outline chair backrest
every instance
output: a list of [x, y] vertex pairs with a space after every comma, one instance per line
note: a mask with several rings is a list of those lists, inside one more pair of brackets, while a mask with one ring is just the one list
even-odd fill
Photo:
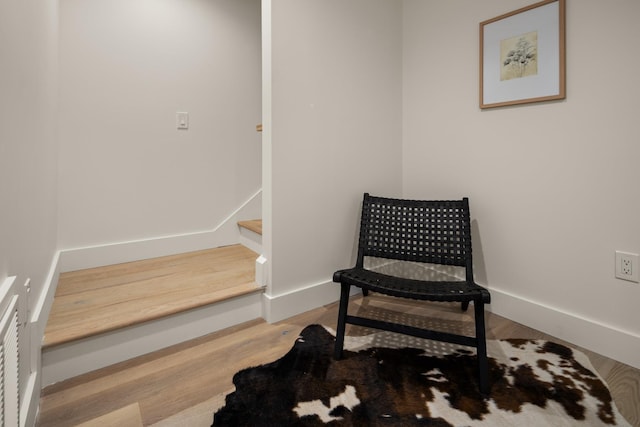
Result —
[[362, 267], [366, 256], [406, 261], [412, 261], [466, 267], [466, 279], [473, 281], [470, 217], [468, 199], [443, 201], [407, 200], [376, 197], [365, 192], [362, 209], [357, 266]]

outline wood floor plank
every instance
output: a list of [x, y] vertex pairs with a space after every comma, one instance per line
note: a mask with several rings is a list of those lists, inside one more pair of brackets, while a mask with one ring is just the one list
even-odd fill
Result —
[[265, 322], [261, 318], [252, 321], [160, 350], [150, 354], [145, 355], [51, 385], [45, 388], [42, 395], [48, 397], [49, 406], [55, 408], [69, 404], [91, 394], [100, 394], [112, 388], [117, 387], [128, 381], [139, 381], [151, 372], [163, 371], [185, 362], [185, 356], [194, 357], [209, 353], [226, 349], [243, 337], [237, 332], [261, 333], [260, 325], [264, 326]]
[[[197, 420], [198, 424], [172, 424], [177, 425], [209, 426], [212, 420], [213, 411], [219, 406], [220, 395], [233, 389], [232, 377], [238, 370], [276, 360], [289, 350], [302, 329], [307, 325], [317, 323], [334, 328], [337, 315], [337, 304], [331, 304], [274, 324], [268, 324], [263, 321], [254, 321], [223, 331], [109, 367], [47, 387], [43, 392], [38, 426], [72, 426], [105, 413], [135, 403], [139, 404], [143, 425], [162, 427], [173, 425], [164, 423], [182, 419]], [[640, 384], [640, 371], [593, 353], [586, 352], [595, 367], [608, 383], [617, 406], [631, 424], [638, 427], [638, 388]], [[448, 306], [417, 303], [409, 302], [404, 308], [404, 318], [410, 322], [434, 324], [466, 330], [472, 322], [472, 313], [461, 313], [455, 304]], [[563, 342], [543, 333], [487, 312], [487, 334], [490, 339], [516, 338], [539, 338]], [[403, 316], [403, 308], [392, 299], [373, 294], [367, 298], [354, 297], [351, 307], [355, 311], [385, 318]], [[364, 335], [373, 331], [349, 325], [348, 335]]]
[[97, 306], [111, 306], [128, 302], [139, 303], [143, 300], [163, 302], [165, 300], [178, 297], [186, 299], [190, 299], [205, 292], [213, 292], [231, 288], [230, 284], [236, 285], [253, 282], [253, 271], [248, 268], [230, 266], [230, 270], [213, 273], [202, 273], [195, 276], [186, 277], [178, 274], [164, 277], [159, 279], [150, 279], [128, 283], [119, 286], [78, 292], [74, 294], [56, 297], [56, 312], [52, 314], [54, 320], [68, 316], [75, 316], [79, 314], [89, 313]]
[[640, 383], [638, 380], [638, 370], [626, 365], [618, 363], [611, 363], [612, 367], [606, 374], [601, 374], [609, 385], [619, 410], [625, 415], [630, 423], [635, 426], [640, 426]]
[[102, 427], [107, 426], [130, 427], [143, 427], [139, 406], [137, 403], [135, 403], [108, 413], [104, 415], [82, 423], [76, 427]]
[[233, 391], [233, 388], [217, 395], [210, 399], [180, 412], [162, 420], [156, 423], [151, 424], [150, 427], [165, 427], [188, 426], [210, 426], [213, 420], [212, 409], [216, 410], [224, 406], [225, 402], [225, 398], [227, 394]]
[[132, 262], [62, 273], [56, 291], [56, 297], [96, 288], [100, 288], [149, 279], [163, 276], [188, 271], [194, 267], [200, 268], [206, 266], [220, 270], [224, 269], [226, 265], [231, 262], [257, 256], [254, 252], [240, 244], [223, 247]]
[[[55, 392], [45, 392], [42, 398], [47, 400], [47, 419], [53, 419], [52, 425], [66, 425], [64, 419], [81, 415], [74, 413], [79, 406], [100, 412], [100, 405], [96, 405], [106, 394], [110, 405], [120, 407], [133, 397], [139, 403], [145, 416], [145, 425], [158, 421], [190, 407], [195, 402], [232, 388], [231, 376], [235, 371], [261, 363], [264, 357], [274, 360], [289, 348], [301, 329], [290, 335], [279, 332], [280, 339], [274, 339], [272, 327], [264, 322], [249, 327], [243, 331], [256, 337], [248, 343], [244, 335], [234, 334], [207, 341], [197, 340], [190, 347], [178, 346], [176, 351], [167, 350], [158, 352], [156, 357], [141, 357], [102, 372], [116, 371], [106, 375], [93, 375], [86, 383], [69, 381], [69, 386], [57, 383]], [[255, 352], [255, 346], [264, 346], [265, 351]], [[193, 362], [185, 365], [185, 354]], [[281, 326], [280, 330], [286, 330], [286, 326]]]
[[194, 275], [186, 276], [182, 274], [174, 274], [162, 277], [131, 282], [116, 286], [86, 290], [67, 295], [55, 297], [59, 311], [53, 314], [59, 316], [78, 313], [89, 312], [97, 305], [110, 306], [126, 301], [146, 299], [161, 299], [176, 294], [183, 295], [189, 298], [203, 291], [215, 291], [229, 288], [231, 283], [235, 285], [253, 281], [253, 272], [247, 264], [229, 264], [229, 270], [214, 272], [198, 272]]
[[[88, 313], [82, 312], [53, 317], [55, 323], [47, 330], [43, 347], [45, 350], [54, 346], [76, 340], [108, 332], [161, 318], [202, 306], [248, 294], [263, 291], [252, 282], [230, 288], [210, 291], [204, 290], [197, 294], [190, 292], [186, 292], [176, 295], [170, 294], [158, 295], [151, 300], [140, 299], [136, 300], [132, 299], [125, 305], [121, 305], [115, 311], [113, 305], [100, 305], [92, 309]], [[84, 321], [90, 312], [90, 321]], [[117, 310], [117, 316], [113, 315]]]

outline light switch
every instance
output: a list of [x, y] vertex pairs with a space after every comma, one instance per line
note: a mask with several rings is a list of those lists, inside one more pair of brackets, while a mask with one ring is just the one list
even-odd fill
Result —
[[189, 116], [188, 112], [177, 112], [176, 115], [176, 123], [177, 129], [188, 129], [189, 127]]

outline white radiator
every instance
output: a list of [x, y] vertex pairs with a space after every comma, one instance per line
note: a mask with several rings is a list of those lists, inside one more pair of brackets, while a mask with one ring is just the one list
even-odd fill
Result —
[[0, 288], [0, 376], [0, 418], [0, 426], [20, 426], [20, 420], [19, 349], [19, 295], [14, 285], [15, 277], [5, 279], [4, 283]]

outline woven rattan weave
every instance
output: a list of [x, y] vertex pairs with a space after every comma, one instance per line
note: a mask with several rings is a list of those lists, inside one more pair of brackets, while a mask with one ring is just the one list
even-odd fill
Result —
[[[337, 359], [342, 358], [345, 328], [347, 323], [474, 347], [477, 349], [479, 390], [486, 395], [489, 391], [484, 312], [484, 305], [490, 302], [490, 291], [474, 283], [469, 203], [468, 199], [440, 201], [412, 200], [375, 197], [365, 193], [362, 208], [357, 259], [355, 267], [334, 272], [333, 282], [342, 284], [335, 353]], [[393, 296], [418, 300], [460, 302], [464, 311], [471, 301], [474, 305], [476, 333], [474, 337], [418, 328], [411, 326], [355, 316], [348, 315], [348, 303], [351, 285], [361, 288], [365, 296], [371, 291]], [[464, 269], [464, 279], [450, 277], [446, 280], [435, 280], [400, 276], [389, 273], [394, 268], [387, 268], [382, 272], [367, 267], [364, 260], [370, 257], [389, 261], [386, 265], [402, 262], [458, 267]]]

